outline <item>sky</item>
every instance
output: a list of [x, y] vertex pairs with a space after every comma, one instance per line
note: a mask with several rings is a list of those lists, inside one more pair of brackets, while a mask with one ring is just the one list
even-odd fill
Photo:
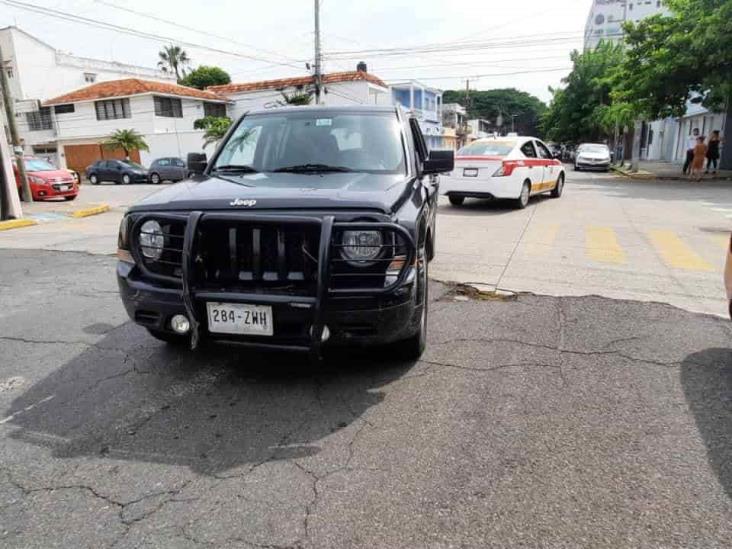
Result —
[[[347, 0], [320, 0], [323, 72], [354, 70], [358, 61], [365, 61], [370, 72], [389, 82], [415, 79], [439, 89], [464, 89], [469, 78], [471, 90], [513, 87], [530, 93], [547, 102], [552, 98], [548, 87], [557, 87], [570, 70], [569, 52], [582, 48], [584, 26], [593, 1], [587, 0], [463, 0], [454, 3], [441, 0], [370, 0], [356, 3]], [[0, 0], [0, 27], [14, 24], [58, 49], [87, 57], [155, 67], [161, 47], [172, 42], [183, 46], [195, 65], [218, 65], [230, 73], [234, 83], [307, 75], [306, 63], [313, 63], [314, 0], [213, 0], [199, 1], [177, 0]], [[125, 29], [100, 28], [93, 23], [114, 25]]]

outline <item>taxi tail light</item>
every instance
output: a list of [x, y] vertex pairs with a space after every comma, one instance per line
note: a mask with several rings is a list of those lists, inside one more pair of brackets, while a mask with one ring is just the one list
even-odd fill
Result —
[[493, 177], [497, 177], [510, 176], [517, 167], [519, 167], [519, 163], [515, 161], [506, 161], [504, 160], [501, 165], [496, 171], [493, 175]]

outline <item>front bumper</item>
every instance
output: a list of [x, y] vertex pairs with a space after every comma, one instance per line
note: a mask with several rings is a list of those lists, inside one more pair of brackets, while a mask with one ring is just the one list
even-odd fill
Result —
[[[190, 273], [190, 264], [195, 242], [196, 227], [205, 213], [195, 212], [189, 214], [184, 243], [182, 284], [178, 286], [151, 280], [137, 257], [135, 264], [118, 261], [117, 278], [121, 297], [128, 314], [133, 321], [150, 329], [173, 334], [170, 324], [173, 315], [184, 314], [191, 320], [193, 346], [201, 339], [225, 342], [258, 348], [303, 351], [319, 354], [323, 344], [384, 344], [408, 338], [419, 330], [422, 310], [422, 289], [417, 282], [416, 248], [410, 234], [400, 226], [387, 223], [335, 223], [333, 216], [311, 221], [322, 223], [318, 266], [317, 294], [312, 296], [216, 291], [197, 286]], [[406, 238], [410, 247], [405, 267], [394, 282], [382, 290], [334, 290], [329, 287], [329, 254], [333, 225], [354, 228], [387, 226], [396, 227]], [[270, 336], [235, 335], [212, 333], [207, 327], [206, 302], [242, 303], [272, 306], [274, 334]], [[262, 216], [252, 215], [242, 219], [256, 218], [264, 223]], [[322, 336], [326, 326], [329, 334], [327, 340]], [[271, 216], [268, 222], [277, 221], [279, 217]], [[144, 217], [134, 224], [139, 226]]]
[[75, 184], [67, 184], [72, 186], [67, 190], [60, 190], [60, 185], [55, 183], [51, 185], [32, 185], [31, 189], [34, 200], [42, 200], [52, 198], [56, 198], [72, 196], [76, 196], [78, 193], [78, 186]]
[[605, 171], [609, 170], [610, 166], [610, 162], [605, 162], [583, 161], [577, 160], [575, 164], [577, 168], [588, 170], [600, 170]]

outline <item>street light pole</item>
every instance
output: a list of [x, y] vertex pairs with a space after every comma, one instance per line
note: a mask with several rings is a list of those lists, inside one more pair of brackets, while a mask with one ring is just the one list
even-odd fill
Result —
[[[26, 174], [23, 156], [23, 151], [17, 131], [11, 95], [3, 60], [2, 50], [0, 47], [0, 90], [5, 109], [14, 154], [16, 158], [16, 164], [20, 176], [23, 200], [29, 203], [33, 201], [31, 191]], [[5, 136], [0, 136], [1, 139]]]

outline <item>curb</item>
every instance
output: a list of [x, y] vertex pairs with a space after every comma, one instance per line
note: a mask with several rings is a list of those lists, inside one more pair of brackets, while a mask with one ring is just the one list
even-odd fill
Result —
[[80, 209], [71, 212], [70, 217], [77, 218], [81, 218], [100, 214], [106, 212], [110, 210], [110, 206], [107, 204], [102, 204], [98, 206]]
[[36, 225], [39, 223], [35, 220], [26, 218], [27, 219], [17, 219], [4, 221], [0, 221], [0, 231], [8, 230], [12, 229], [19, 228]]
[[647, 180], [654, 179], [659, 179], [656, 175], [650, 172], [641, 171], [637, 172], [631, 172], [620, 168], [615, 166], [611, 166], [610, 169], [614, 172], [623, 176], [633, 179]]

